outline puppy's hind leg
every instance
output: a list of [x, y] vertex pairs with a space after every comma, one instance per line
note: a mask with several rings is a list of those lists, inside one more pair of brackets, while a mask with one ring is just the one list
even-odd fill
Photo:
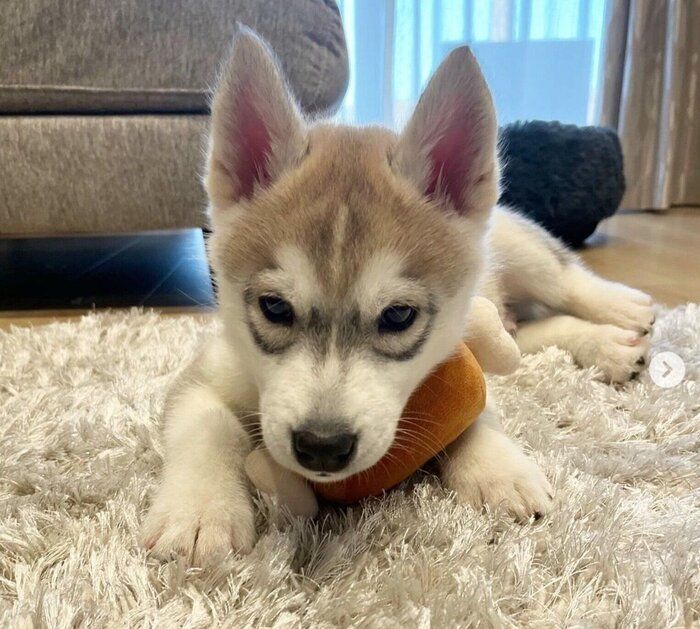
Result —
[[516, 335], [516, 341], [522, 353], [533, 353], [549, 346], [556, 346], [570, 352], [578, 364], [584, 367], [596, 366], [602, 370], [606, 380], [613, 382], [624, 382], [636, 376], [642, 369], [645, 363], [645, 355], [648, 350], [648, 340], [635, 332], [608, 324], [597, 324], [567, 315], [560, 315], [521, 324]]
[[541, 303], [556, 311], [567, 313], [592, 322], [611, 325], [645, 334], [649, 332], [654, 318], [651, 298], [641, 291], [613, 282], [602, 279], [587, 269], [576, 255], [540, 227], [525, 218], [501, 209], [496, 215], [492, 240], [502, 266], [502, 273], [505, 290], [509, 298], [515, 301], [533, 301]]

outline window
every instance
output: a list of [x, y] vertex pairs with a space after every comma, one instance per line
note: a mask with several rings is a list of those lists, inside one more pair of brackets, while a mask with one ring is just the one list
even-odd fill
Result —
[[349, 87], [339, 115], [342, 121], [358, 123], [381, 122], [398, 129], [406, 120], [432, 71], [452, 48], [467, 43], [478, 58], [493, 92], [500, 124], [527, 119], [559, 120], [566, 123], [591, 124], [596, 122], [601, 68], [601, 55], [609, 0], [339, 0], [348, 42], [351, 76]]

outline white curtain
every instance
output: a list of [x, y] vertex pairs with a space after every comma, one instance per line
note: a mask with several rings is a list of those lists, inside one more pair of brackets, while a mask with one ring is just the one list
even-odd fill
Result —
[[352, 123], [383, 123], [398, 129], [404, 124], [429, 76], [451, 48], [467, 42], [474, 50], [493, 92], [500, 124], [529, 119], [557, 120], [577, 124], [602, 124], [617, 129], [623, 146], [628, 193], [623, 200], [623, 207], [664, 209], [674, 205], [700, 205], [700, 0], [338, 0], [345, 26], [350, 56], [351, 80], [339, 117]]
[[624, 207], [647, 209], [666, 209], [674, 205], [700, 205], [700, 0], [615, 0], [608, 31], [601, 122], [618, 130], [623, 145], [627, 191], [622, 203]]
[[470, 45], [480, 62], [494, 95], [499, 121], [504, 124], [519, 119], [554, 119], [577, 124], [593, 123], [597, 120], [604, 36], [610, 0], [339, 0], [350, 52], [351, 82], [340, 114], [344, 120], [357, 123], [380, 122], [398, 129], [405, 122], [430, 74], [452, 48], [465, 43]]

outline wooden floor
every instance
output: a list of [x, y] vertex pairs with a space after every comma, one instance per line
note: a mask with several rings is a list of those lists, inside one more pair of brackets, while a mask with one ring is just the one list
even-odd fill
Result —
[[[672, 306], [687, 302], [700, 302], [700, 208], [673, 209], [668, 213], [623, 212], [604, 222], [581, 254], [589, 266], [604, 277], [625, 283], [645, 291], [652, 295], [657, 302]], [[68, 320], [82, 315], [85, 311], [76, 310], [64, 311], [47, 310], [27, 312], [0, 312], [0, 329], [6, 329], [13, 325], [39, 325], [58, 320]], [[167, 308], [160, 311], [170, 316], [212, 316], [210, 312], [193, 308]]]
[[591, 269], [604, 277], [636, 287], [650, 294], [657, 302], [672, 306], [688, 302], [700, 302], [700, 208], [676, 208], [668, 212], [622, 212], [602, 223], [581, 254]]

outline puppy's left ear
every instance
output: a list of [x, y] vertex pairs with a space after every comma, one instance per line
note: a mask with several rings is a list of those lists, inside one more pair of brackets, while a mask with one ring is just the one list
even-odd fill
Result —
[[422, 95], [411, 118], [401, 136], [393, 158], [395, 169], [414, 184], [422, 193], [443, 207], [466, 217], [484, 215], [498, 200], [497, 122], [490, 92], [476, 59], [468, 47], [461, 47], [452, 51], [435, 72]]
[[280, 177], [283, 172], [298, 163], [306, 148], [305, 126], [297, 105], [286, 84], [273, 52], [254, 32], [242, 26], [238, 26], [229, 60], [223, 69], [213, 98], [206, 187], [215, 212], [250, 198]]

